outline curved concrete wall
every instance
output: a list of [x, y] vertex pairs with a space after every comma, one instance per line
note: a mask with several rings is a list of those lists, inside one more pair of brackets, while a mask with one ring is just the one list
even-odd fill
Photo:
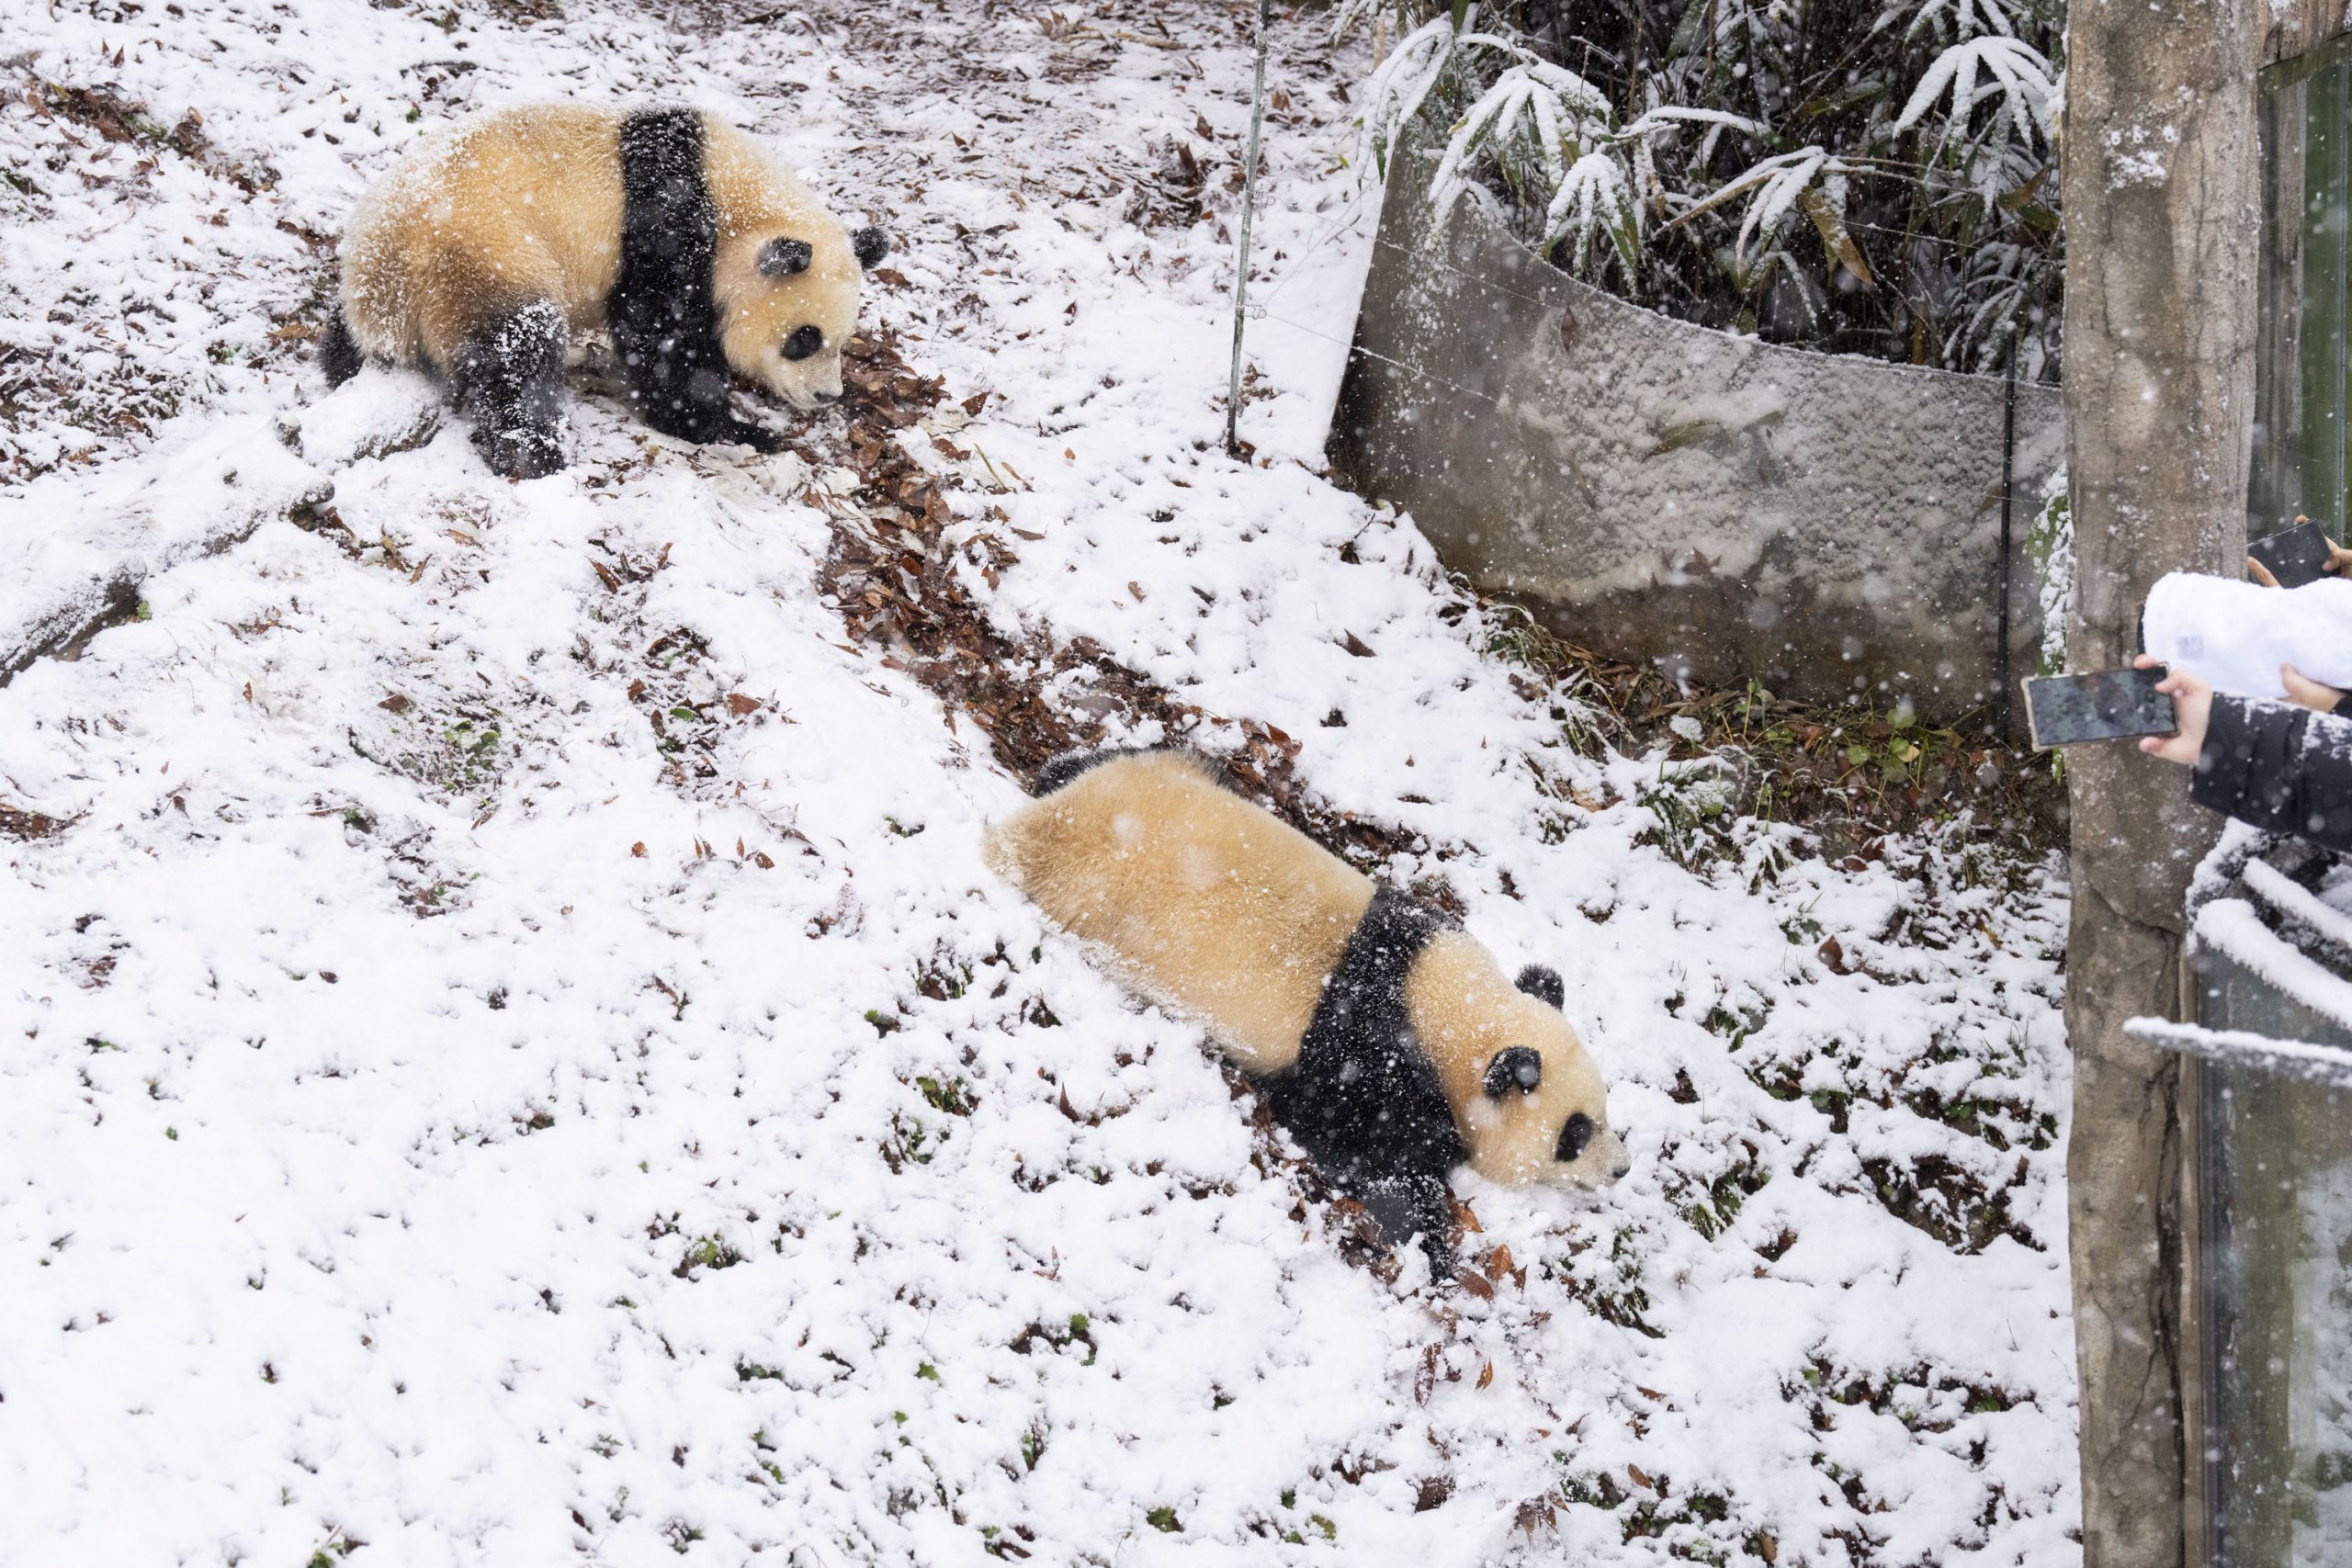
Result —
[[[1336, 471], [1355, 491], [1408, 510], [1448, 562], [1485, 591], [1522, 604], [1581, 645], [1721, 686], [1756, 678], [1778, 694], [1816, 700], [1913, 698], [1924, 716], [1948, 723], [1994, 696], [2005, 387], [1999, 380], [1776, 346], [1679, 321], [1616, 299], [1560, 273], [1513, 237], [1487, 207], [1465, 200], [1441, 236], [1429, 233], [1425, 156], [1396, 158], [1329, 445]], [[2030, 672], [2040, 639], [2038, 604], [2023, 536], [2045, 482], [2064, 459], [2058, 390], [2022, 383], [2017, 389], [2010, 637], [2013, 674]]]

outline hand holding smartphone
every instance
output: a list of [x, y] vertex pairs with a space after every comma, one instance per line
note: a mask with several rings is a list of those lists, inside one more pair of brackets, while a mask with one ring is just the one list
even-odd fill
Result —
[[2156, 689], [2168, 674], [2164, 665], [2152, 664], [2145, 668], [2102, 671], [2026, 680], [2022, 682], [2032, 747], [2037, 750], [2092, 741], [2175, 733], [2177, 724], [2172, 697]]
[[2249, 560], [2257, 567], [2256, 575], [2266, 585], [2292, 589], [2326, 576], [2335, 555], [2328, 536], [2319, 523], [2300, 516], [2293, 525], [2249, 543]]

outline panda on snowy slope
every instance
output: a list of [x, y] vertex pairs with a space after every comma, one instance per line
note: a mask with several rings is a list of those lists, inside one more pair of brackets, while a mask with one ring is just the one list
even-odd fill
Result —
[[368, 190], [344, 234], [339, 302], [324, 335], [321, 358], [330, 384], [341, 385], [369, 358], [438, 371], [475, 423], [474, 440], [492, 468], [507, 477], [537, 477], [563, 467], [560, 375], [571, 333], [608, 328], [634, 412], [653, 429], [697, 442], [729, 441], [775, 451], [775, 437], [729, 413], [730, 380], [739, 373], [805, 410], [840, 397], [842, 348], [856, 325], [862, 273], [888, 250], [879, 229], [846, 232], [804, 186], [747, 137], [708, 116], [680, 107], [624, 111], [537, 105], [489, 113], [427, 140]]
[[987, 860], [1065, 930], [1102, 949], [1123, 978], [1145, 994], [1201, 1021], [1266, 1093], [1274, 1114], [1332, 1180], [1365, 1201], [1392, 1240], [1418, 1231], [1435, 1262], [1447, 1264], [1447, 1171], [1464, 1160], [1490, 1180], [1594, 1188], [1616, 1182], [1629, 1170], [1624, 1144], [1608, 1122], [1605, 1085], [1564, 1012], [1560, 976], [1536, 964], [1507, 982], [1486, 949], [1442, 914], [1363, 875], [1289, 826], [1224, 787], [1207, 763], [1181, 750], [1104, 750], [1057, 759], [1041, 773], [1035, 801], [989, 831]]

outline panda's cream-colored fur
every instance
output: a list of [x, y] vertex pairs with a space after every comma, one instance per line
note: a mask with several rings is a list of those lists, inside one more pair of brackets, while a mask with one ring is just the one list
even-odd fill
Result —
[[[1030, 897], [1055, 923], [1102, 950], [1112, 968], [1136, 990], [1201, 1022], [1238, 1064], [1256, 1075], [1278, 1072], [1295, 1063], [1324, 988], [1373, 897], [1374, 884], [1300, 832], [1219, 785], [1197, 761], [1176, 752], [1149, 752], [1103, 761], [989, 829], [986, 851], [990, 866]], [[1515, 988], [1480, 942], [1452, 930], [1433, 938], [1406, 976], [1406, 1008], [1442, 1087], [1474, 1169], [1498, 1182], [1606, 1185], [1623, 1168], [1623, 1145], [1608, 1125], [1605, 1086], [1579, 1039], [1558, 1010]], [[1516, 1045], [1539, 1052], [1543, 1076], [1534, 1092], [1489, 1097], [1483, 1077], [1496, 1054]], [[1597, 1129], [1576, 1161], [1554, 1157], [1562, 1126], [1581, 1111]]]
[[1220, 787], [1195, 762], [1174, 753], [1152, 753], [1104, 762], [992, 829], [987, 844], [992, 867], [1032, 897], [1057, 925], [1107, 950], [1114, 967], [1138, 990], [1202, 1021], [1244, 1068], [1260, 1075], [1281, 1071], [1295, 1061], [1322, 990], [1373, 896], [1373, 884], [1294, 829]]
[[[341, 299], [358, 348], [375, 358], [449, 369], [471, 334], [535, 299], [553, 302], [574, 335], [600, 328], [620, 263], [625, 199], [618, 147], [623, 111], [566, 106], [530, 106], [487, 113], [428, 139], [368, 190], [343, 236]], [[704, 115], [705, 176], [718, 222], [712, 281], [729, 364], [799, 407], [841, 393], [841, 348], [855, 328], [863, 276], [848, 234], [797, 177], [747, 136]], [[807, 270], [783, 277], [763, 276], [757, 262], [762, 246], [780, 236], [806, 241], [813, 253]], [[805, 323], [821, 330], [825, 348], [803, 360], [783, 358], [784, 342]]]

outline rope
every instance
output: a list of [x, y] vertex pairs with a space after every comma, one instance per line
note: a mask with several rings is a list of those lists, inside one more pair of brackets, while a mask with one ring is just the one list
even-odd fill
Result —
[[1274, 313], [1261, 305], [1258, 312], [1261, 316], [1347, 350], [1351, 355], [1359, 355], [1383, 363], [1485, 402], [1499, 410], [1508, 410], [1509, 405], [1489, 395], [1414, 366], [1336, 337], [1318, 329]]

